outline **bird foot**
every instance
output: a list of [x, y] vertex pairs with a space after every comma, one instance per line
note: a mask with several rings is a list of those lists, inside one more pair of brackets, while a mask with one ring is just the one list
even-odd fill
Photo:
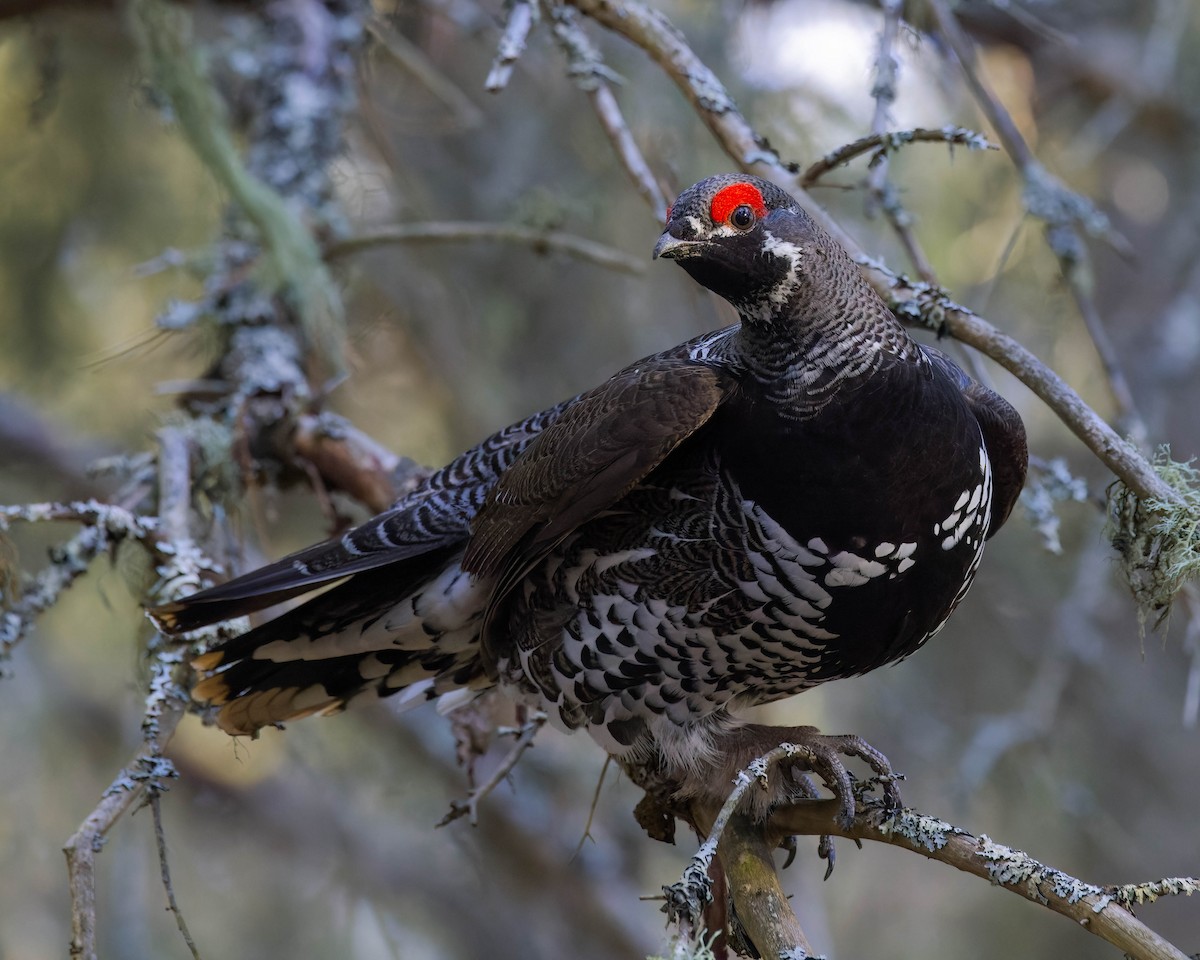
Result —
[[[793, 779], [794, 788], [793, 792], [794, 802], [819, 799], [819, 791], [810, 777], [791, 768], [789, 772]], [[828, 834], [821, 834], [818, 840], [818, 857], [828, 863], [823, 879], [828, 880], [833, 872], [836, 860], [836, 850], [832, 836]], [[787, 856], [781, 868], [786, 870], [795, 859], [798, 851], [797, 840], [795, 835], [784, 837], [780, 842], [779, 847], [786, 851]], [[855, 841], [861, 848], [861, 841]]]
[[[751, 810], [758, 819], [765, 819], [777, 807], [816, 798], [816, 787], [805, 774], [814, 772], [832, 792], [839, 805], [837, 821], [844, 828], [849, 828], [859, 804], [865, 802], [869, 791], [880, 788], [884, 810], [893, 811], [901, 806], [897, 775], [884, 755], [857, 735], [823, 735], [814, 727], [781, 728], [755, 724], [747, 724], [722, 733], [714, 743], [722, 758], [718, 769], [707, 785], [692, 792], [718, 796], [719, 786], [736, 780], [743, 772], [757, 778], [765, 789], [750, 793]], [[856, 780], [845, 767], [842, 757], [858, 757], [869, 766], [874, 776], [864, 781]], [[784, 752], [778, 763], [778, 771], [772, 776], [762, 761], [769, 753], [779, 758], [778, 749]]]

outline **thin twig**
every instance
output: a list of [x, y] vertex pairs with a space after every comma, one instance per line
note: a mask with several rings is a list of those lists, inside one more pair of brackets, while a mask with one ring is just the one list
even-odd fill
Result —
[[[889, 224], [900, 241], [916, 274], [925, 282], [937, 283], [932, 264], [918, 240], [913, 227], [913, 218], [904, 207], [888, 176], [890, 164], [888, 154], [881, 152], [872, 157], [867, 177], [868, 196], [866, 210], [868, 217], [881, 208]], [[899, 64], [894, 52], [903, 12], [902, 0], [879, 0], [883, 15], [871, 94], [875, 102], [871, 127], [872, 134], [883, 134], [891, 124], [891, 107], [897, 96], [896, 90]]]
[[605, 132], [613, 146], [620, 163], [659, 221], [666, 219], [667, 200], [628, 127], [609, 81], [620, 79], [603, 64], [598, 50], [588, 38], [578, 23], [578, 12], [555, 0], [542, 0], [551, 22], [555, 38], [568, 60], [570, 76], [587, 95]]
[[1117, 351], [1104, 324], [1090, 289], [1090, 282], [1085, 282], [1076, 269], [1064, 273], [1073, 298], [1103, 367], [1112, 397], [1117, 407], [1117, 420], [1123, 424], [1133, 440], [1140, 445], [1145, 443], [1148, 437], [1148, 430], [1138, 411], [1132, 390], [1126, 377]]
[[131, 539], [157, 544], [160, 540], [156, 519], [141, 516], [116, 505], [90, 500], [67, 503], [42, 503], [13, 506], [0, 506], [0, 534], [13, 522], [69, 521], [84, 524], [84, 529], [52, 550], [50, 563], [36, 575], [29, 577], [17, 589], [15, 574], [11, 584], [0, 577], [0, 598], [5, 602], [0, 618], [0, 659], [4, 658], [28, 633], [39, 615], [55, 604], [63, 592], [90, 568], [92, 561], [119, 543]]
[[[73, 960], [94, 960], [97, 956], [96, 930], [95, 859], [109, 830], [130, 807], [149, 792], [161, 791], [162, 780], [175, 774], [172, 766], [162, 753], [186, 711], [189, 697], [174, 675], [183, 668], [185, 649], [160, 637], [152, 646], [152, 676], [142, 723], [142, 744], [64, 846], [68, 867], [68, 889], [71, 901], [72, 933], [69, 952]], [[190, 447], [181, 428], [164, 428], [159, 435], [160, 502], [158, 523], [137, 517], [140, 526], [153, 530], [160, 539], [142, 538], [158, 564], [160, 579], [156, 598], [175, 599], [198, 588], [199, 572], [213, 566], [200, 555], [188, 537], [187, 508], [190, 497]], [[74, 519], [102, 515], [105, 509], [115, 517], [114, 509], [94, 504], [75, 504], [48, 512], [74, 515]]]
[[537, 13], [534, 3], [529, 0], [512, 0], [506, 25], [497, 48], [497, 52], [491, 69], [485, 81], [484, 87], [488, 92], [497, 93], [506, 87], [511, 77], [514, 66], [524, 49], [531, 29], [537, 18]]
[[452, 801], [450, 810], [435, 826], [443, 827], [463, 816], [468, 816], [472, 826], [477, 825], [479, 804], [487, 796], [510, 774], [526, 751], [532, 747], [537, 734], [548, 718], [543, 714], [539, 713], [531, 716], [521, 728], [516, 741], [496, 769], [486, 781], [469, 791], [466, 801]]
[[589, 98], [603, 129], [612, 143], [620, 161], [638, 190], [648, 203], [655, 219], [665, 223], [667, 211], [667, 201], [626, 124], [615, 95], [609, 85], [601, 84], [589, 93]]
[[158, 775], [161, 748], [169, 739], [185, 711], [182, 702], [158, 719], [159, 742], [143, 744], [105, 791], [101, 799], [68, 840], [63, 849], [68, 863], [68, 891], [71, 903], [72, 934], [69, 949], [71, 960], [97, 960], [95, 857], [104, 845], [104, 838], [124, 813], [143, 797], [148, 781]]
[[450, 221], [409, 224], [400, 224], [375, 229], [333, 242], [325, 248], [326, 260], [334, 260], [352, 254], [382, 246], [400, 244], [477, 242], [481, 241], [526, 244], [539, 254], [558, 253], [610, 269], [635, 274], [643, 272], [645, 263], [613, 248], [569, 233], [514, 224]]
[[1133, 397], [1115, 349], [1102, 322], [1092, 294], [1092, 278], [1087, 250], [1075, 227], [1080, 224], [1088, 234], [1101, 237], [1127, 256], [1131, 253], [1128, 244], [1089, 201], [1069, 190], [1048, 173], [1036, 159], [1009, 113], [980, 76], [974, 65], [974, 52], [972, 44], [943, 0], [930, 0], [929, 6], [941, 32], [960, 67], [974, 98], [989, 121], [1024, 179], [1026, 207], [1030, 213], [1046, 222], [1047, 243], [1055, 255], [1106, 373], [1111, 392], [1124, 421], [1144, 436], [1145, 431], [1135, 413]]
[[388, 55], [422, 85], [451, 112], [454, 118], [454, 129], [464, 129], [476, 126], [481, 122], [483, 113], [464, 92], [445, 75], [421, 48], [407, 39], [384, 18], [378, 15], [368, 18], [365, 28]]
[[592, 839], [591, 831], [607, 772], [610, 766], [614, 761], [612, 755], [606, 755], [604, 763], [601, 768], [589, 807], [588, 816], [578, 843], [572, 855], [572, 859], [576, 858], [581, 852], [587, 840]]
[[[866, 214], [872, 218], [880, 209], [905, 251], [914, 271], [926, 283], [937, 283], [935, 271], [916, 235], [913, 225], [914, 218], [904, 207], [897, 191], [888, 177], [890, 165], [887, 149], [879, 149], [871, 159], [866, 180], [868, 191]], [[898, 0], [880, 0], [883, 18], [876, 58], [871, 94], [875, 102], [871, 126], [872, 134], [883, 135], [891, 124], [891, 107], [897, 96], [896, 88], [899, 64], [894, 49], [900, 27], [903, 4]]]
[[941, 128], [916, 128], [905, 130], [876, 132], [840, 147], [809, 166], [798, 178], [803, 189], [811, 188], [826, 173], [867, 153], [874, 153], [871, 162], [877, 166], [891, 153], [906, 143], [931, 142], [966, 145], [969, 150], [998, 149], [978, 133], [963, 127], [948, 126]]
[[149, 790], [147, 802], [151, 809], [154, 825], [156, 844], [160, 867], [160, 875], [168, 901], [168, 908], [174, 916], [179, 930], [194, 960], [202, 960], [176, 899], [170, 875], [166, 842], [161, 813], [160, 795], [158, 790]]

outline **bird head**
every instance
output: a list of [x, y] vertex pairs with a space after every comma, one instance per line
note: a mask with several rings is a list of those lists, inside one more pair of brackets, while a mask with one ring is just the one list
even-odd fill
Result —
[[707, 178], [686, 189], [669, 209], [666, 226], [652, 256], [673, 259], [699, 283], [729, 301], [748, 322], [768, 322], [783, 311], [821, 272], [831, 241], [788, 194], [773, 183], [749, 175], [727, 174]]

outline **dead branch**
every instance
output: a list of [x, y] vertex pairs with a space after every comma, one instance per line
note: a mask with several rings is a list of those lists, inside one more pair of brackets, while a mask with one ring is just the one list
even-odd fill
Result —
[[105, 791], [100, 801], [67, 841], [63, 848], [67, 861], [72, 933], [69, 950], [72, 960], [97, 960], [96, 920], [96, 888], [95, 861], [97, 853], [102, 849], [105, 837], [122, 815], [144, 796], [147, 783], [168, 774], [170, 764], [161, 757], [161, 749], [169, 740], [186, 709], [181, 703], [159, 718], [159, 737], [157, 742], [147, 743], [138, 750]]
[[388, 55], [441, 102], [453, 115], [453, 129], [464, 129], [476, 126], [482, 121], [482, 112], [467, 95], [440, 70], [423, 50], [406, 38], [385, 19], [377, 14], [367, 20], [366, 27], [373, 38]]
[[1045, 221], [1047, 243], [1055, 255], [1104, 368], [1109, 386], [1123, 419], [1132, 416], [1134, 405], [1132, 393], [1092, 295], [1092, 280], [1089, 255], [1076, 227], [1106, 240], [1126, 256], [1132, 255], [1128, 242], [1113, 230], [1105, 217], [1088, 200], [1075, 194], [1048, 173], [1035, 158], [1009, 113], [975, 69], [973, 45], [943, 0], [931, 0], [930, 8], [938, 27], [957, 60], [974, 98], [994, 128], [1025, 182], [1025, 202], [1029, 212]]
[[495, 59], [484, 85], [488, 92], [497, 93], [506, 87], [510, 79], [516, 62], [524, 50], [530, 32], [537, 18], [537, 11], [534, 3], [529, 0], [513, 0], [510, 6], [507, 22], [499, 43]]
[[800, 182], [804, 189], [810, 188], [825, 174], [865, 154], [872, 153], [871, 164], [875, 165], [904, 144], [920, 142], [943, 143], [949, 145], [964, 145], [970, 150], [993, 149], [997, 148], [976, 132], [963, 127], [948, 126], [939, 129], [921, 128], [906, 130], [876, 132], [846, 144], [810, 165], [800, 176]]
[[551, 22], [554, 35], [568, 62], [568, 74], [588, 96], [602, 128], [612, 144], [620, 163], [649, 206], [655, 219], [663, 222], [666, 218], [667, 200], [627, 125], [610, 83], [620, 81], [620, 77], [604, 65], [599, 52], [579, 25], [577, 11], [555, 0], [542, 0], [543, 8]]
[[379, 246], [430, 243], [457, 243], [482, 241], [520, 244], [532, 247], [538, 254], [557, 253], [621, 272], [639, 274], [646, 268], [643, 262], [611, 247], [558, 230], [548, 230], [516, 224], [500, 224], [452, 221], [412, 224], [400, 224], [375, 229], [333, 242], [325, 248], [325, 259], [334, 260]]
[[[184, 666], [183, 648], [160, 637], [142, 724], [143, 743], [64, 846], [68, 867], [68, 887], [71, 903], [72, 936], [70, 943], [71, 960], [94, 960], [97, 956], [96, 926], [95, 859], [108, 832], [128, 809], [148, 795], [155, 795], [163, 790], [162, 781], [175, 775], [173, 766], [162, 753], [187, 709], [188, 695], [175, 675]], [[172, 427], [160, 431], [159, 473], [160, 487], [159, 526], [167, 548], [155, 551], [163, 587], [159, 597], [164, 600], [175, 599], [195, 589], [198, 584], [190, 563], [192, 552], [184, 548], [191, 543], [188, 528], [191, 485], [189, 464], [190, 452], [186, 436]]]
[[174, 917], [182, 938], [194, 960], [201, 960], [201, 956], [191, 935], [181, 910], [178, 905], [170, 874], [165, 834], [161, 813], [161, 799], [158, 790], [150, 790], [147, 802], [152, 812], [156, 844], [160, 867], [160, 876], [168, 901], [168, 908]]
[[428, 474], [428, 470], [392, 452], [342, 418], [328, 413], [303, 415], [297, 418], [292, 443], [296, 456], [312, 464], [326, 487], [343, 491], [377, 514], [390, 507], [406, 488]]
[[524, 725], [513, 732], [517, 734], [515, 742], [488, 779], [470, 791], [465, 801], [452, 801], [450, 811], [437, 823], [437, 827], [443, 827], [466, 815], [473, 827], [478, 824], [478, 811], [480, 802], [494, 790], [513, 770], [525, 752], [533, 746], [538, 731], [545, 725], [547, 718], [545, 714], [537, 713], [530, 717]]

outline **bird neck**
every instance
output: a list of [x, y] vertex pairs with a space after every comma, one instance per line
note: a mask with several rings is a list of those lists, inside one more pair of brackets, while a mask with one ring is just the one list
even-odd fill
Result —
[[864, 381], [885, 367], [918, 365], [924, 360], [923, 354], [882, 300], [858, 275], [855, 284], [843, 283], [832, 292], [822, 284], [817, 296], [809, 285], [798, 283], [786, 296], [738, 306], [742, 322], [735, 336], [734, 351], [741, 374], [757, 382], [768, 397], [796, 417], [806, 419], [825, 407], [841, 390]]

